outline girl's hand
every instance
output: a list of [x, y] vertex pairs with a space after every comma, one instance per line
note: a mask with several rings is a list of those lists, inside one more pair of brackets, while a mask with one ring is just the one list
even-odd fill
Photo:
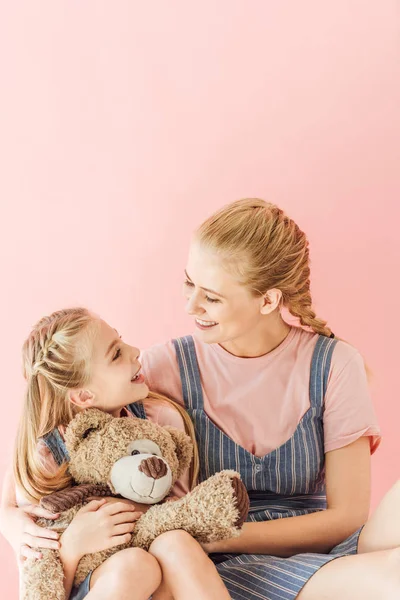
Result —
[[49, 529], [44, 528], [36, 524], [36, 520], [41, 517], [49, 519], [56, 519], [59, 515], [48, 511], [35, 504], [31, 504], [21, 507], [14, 507], [4, 508], [1, 512], [2, 532], [14, 550], [19, 560], [23, 561], [29, 558], [42, 558], [39, 548], [50, 548], [57, 549], [60, 547], [59, 540], [59, 534]]
[[[144, 504], [138, 503], [132, 500], [124, 498], [118, 498], [110, 496], [102, 498], [108, 503], [120, 503], [125, 506], [126, 506], [126, 510], [131, 510], [135, 506], [136, 511], [144, 513], [150, 508], [151, 508], [152, 504]], [[98, 500], [98, 497], [88, 497], [88, 501], [94, 500]]]
[[128, 506], [125, 501], [108, 502], [104, 498], [91, 501], [80, 509], [61, 537], [61, 543], [63, 550], [63, 555], [75, 560], [79, 560], [85, 555], [108, 549], [129, 542], [136, 523], [143, 513], [136, 510], [135, 506]]

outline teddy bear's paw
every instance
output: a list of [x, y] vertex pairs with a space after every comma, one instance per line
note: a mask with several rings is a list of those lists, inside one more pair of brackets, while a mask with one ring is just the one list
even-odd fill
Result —
[[58, 551], [42, 549], [42, 559], [28, 559], [23, 563], [22, 574], [22, 583], [21, 596], [22, 600], [65, 600], [64, 579], [64, 571], [60, 560]]
[[249, 497], [245, 486], [239, 477], [232, 477], [231, 483], [233, 490], [233, 496], [235, 504], [239, 514], [234, 526], [240, 528], [246, 520], [248, 515], [249, 509]]

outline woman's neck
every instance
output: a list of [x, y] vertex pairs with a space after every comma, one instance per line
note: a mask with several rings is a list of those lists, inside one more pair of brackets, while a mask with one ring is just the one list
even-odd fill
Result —
[[277, 317], [270, 315], [258, 325], [255, 329], [240, 337], [220, 344], [221, 347], [234, 356], [245, 358], [250, 358], [259, 357], [269, 353], [280, 345], [285, 340], [292, 327], [286, 323], [279, 314]]

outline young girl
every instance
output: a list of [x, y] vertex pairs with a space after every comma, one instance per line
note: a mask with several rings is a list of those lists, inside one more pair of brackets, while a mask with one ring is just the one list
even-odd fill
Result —
[[[128, 500], [108, 499], [93, 500], [81, 509], [58, 541], [54, 533], [40, 528], [33, 523], [31, 517], [48, 514], [36, 505], [44, 495], [71, 485], [64, 439], [65, 428], [77, 412], [90, 407], [96, 407], [118, 417], [149, 417], [162, 425], [167, 423], [188, 431], [194, 442], [193, 427], [185, 411], [167, 398], [151, 394], [140, 371], [139, 350], [123, 342], [117, 332], [106, 323], [86, 310], [79, 308], [60, 311], [42, 319], [33, 329], [23, 348], [24, 374], [27, 381], [26, 397], [17, 438], [14, 468], [14, 475], [17, 486], [17, 499], [13, 494], [13, 479], [8, 477], [2, 511], [3, 534], [15, 548], [23, 541], [25, 557], [33, 553], [40, 560], [40, 553], [32, 548], [45, 547], [59, 548], [65, 572], [65, 594], [74, 600], [86, 597], [91, 600], [114, 598], [130, 600], [147, 600], [152, 593], [154, 600], [179, 599], [228, 599], [229, 595], [213, 565], [197, 542], [183, 531], [169, 532], [159, 537], [147, 552], [136, 548], [125, 549], [115, 554], [89, 575], [79, 588], [71, 588], [78, 561], [83, 555], [113, 547], [128, 541], [136, 521], [147, 507], [134, 504]], [[181, 495], [190, 487], [187, 476], [175, 487], [174, 494]], [[192, 469], [192, 484], [196, 481], [197, 461], [196, 457]], [[23, 507], [22, 493], [31, 504]]]
[[[238, 469], [249, 492], [251, 503], [249, 517], [238, 538], [209, 545], [220, 574], [234, 600], [368, 600], [400, 598], [400, 483], [393, 487], [367, 524], [370, 496], [370, 455], [379, 446], [380, 434], [369, 394], [363, 359], [356, 349], [335, 337], [325, 321], [317, 317], [311, 300], [308, 239], [295, 223], [276, 206], [255, 198], [229, 204], [205, 221], [195, 233], [186, 268], [184, 290], [187, 312], [192, 316], [195, 334], [150, 349], [141, 355], [145, 377], [153, 391], [170, 394], [186, 408], [194, 422], [200, 453], [200, 480], [224, 468]], [[298, 326], [292, 328], [283, 317], [289, 313], [298, 319]]]

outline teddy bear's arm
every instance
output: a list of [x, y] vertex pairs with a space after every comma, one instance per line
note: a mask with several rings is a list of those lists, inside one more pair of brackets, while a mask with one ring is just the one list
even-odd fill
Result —
[[72, 507], [83, 502], [87, 498], [93, 496], [109, 496], [113, 495], [108, 485], [104, 484], [80, 484], [48, 495], [42, 498], [40, 502], [41, 507], [52, 512], [57, 513], [67, 510]]
[[176, 501], [154, 506], [138, 520], [133, 535], [134, 544], [147, 550], [158, 535], [168, 531], [181, 529], [187, 532], [200, 542], [207, 543], [239, 536], [240, 527], [247, 516], [249, 506], [247, 492], [237, 472], [227, 470], [218, 473], [197, 486], [184, 497]]

